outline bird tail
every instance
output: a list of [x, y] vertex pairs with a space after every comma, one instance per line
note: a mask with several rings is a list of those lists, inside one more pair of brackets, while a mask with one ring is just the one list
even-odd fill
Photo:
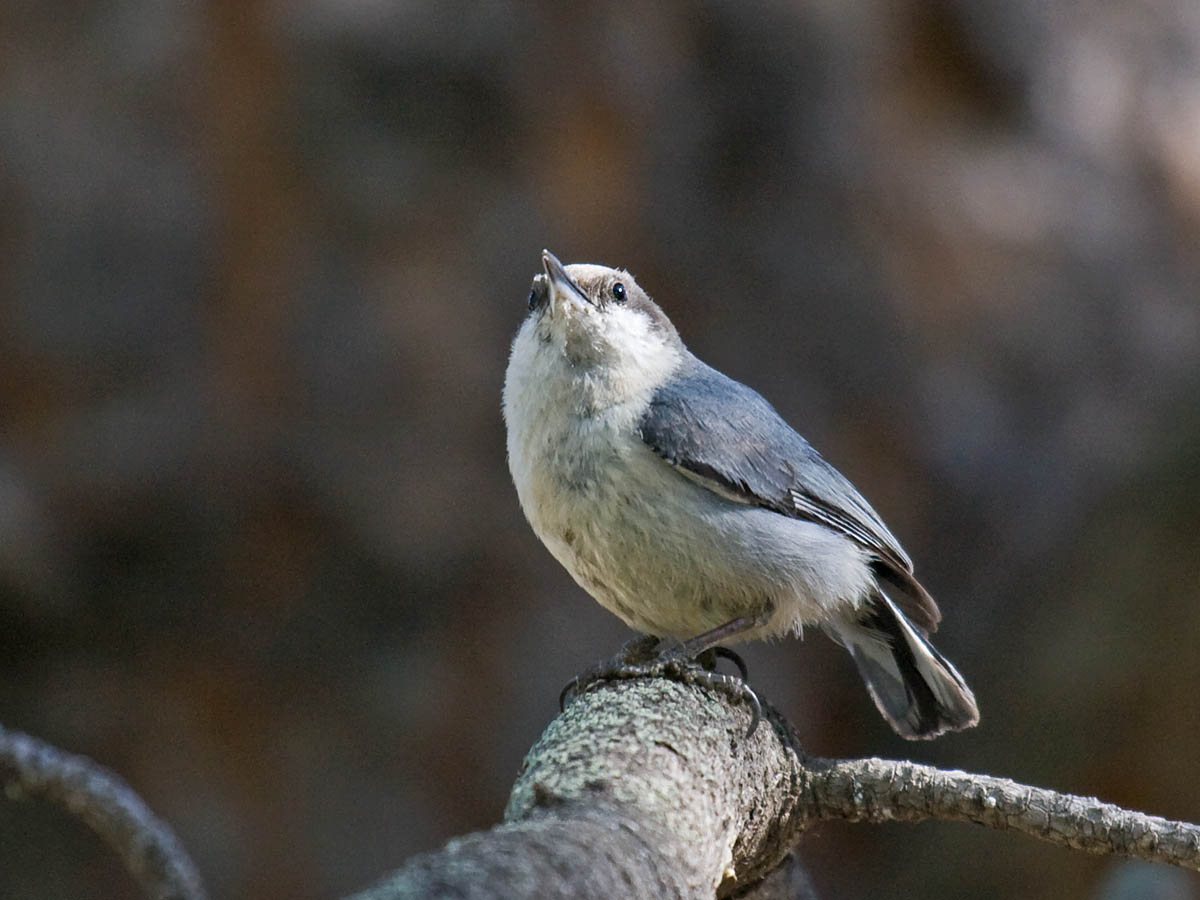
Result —
[[843, 620], [831, 628], [834, 638], [849, 650], [878, 709], [900, 735], [908, 739], [931, 739], [947, 731], [969, 728], [979, 723], [979, 715], [973, 693], [951, 663], [943, 657], [887, 596], [880, 593], [852, 620]]

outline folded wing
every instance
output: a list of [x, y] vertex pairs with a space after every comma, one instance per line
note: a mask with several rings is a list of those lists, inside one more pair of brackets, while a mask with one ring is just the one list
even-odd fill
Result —
[[803, 438], [754, 390], [724, 375], [692, 357], [678, 374], [657, 390], [639, 424], [642, 439], [655, 452], [684, 475], [728, 499], [759, 506], [786, 516], [817, 522], [842, 533], [871, 552], [876, 575], [897, 590], [893, 598], [916, 627], [926, 633], [935, 630], [941, 615], [935, 602], [913, 576], [911, 560], [877, 514], [856, 489]]

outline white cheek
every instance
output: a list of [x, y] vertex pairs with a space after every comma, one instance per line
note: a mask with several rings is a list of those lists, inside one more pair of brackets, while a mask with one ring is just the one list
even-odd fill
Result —
[[606, 338], [613, 357], [610, 375], [615, 392], [629, 398], [649, 393], [659, 386], [679, 365], [682, 355], [679, 347], [663, 338], [644, 314], [627, 308], [617, 308], [610, 311]]

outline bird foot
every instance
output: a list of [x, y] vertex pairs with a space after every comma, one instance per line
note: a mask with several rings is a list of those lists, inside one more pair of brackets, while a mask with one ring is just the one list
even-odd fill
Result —
[[[748, 684], [748, 671], [743, 660], [737, 653], [724, 647], [712, 647], [693, 657], [684, 643], [662, 641], [650, 636], [642, 636], [626, 643], [616, 655], [593, 665], [570, 681], [560, 693], [559, 706], [562, 711], [571, 698], [605, 681], [641, 678], [664, 677], [686, 684], [705, 688], [723, 694], [735, 703], [744, 703], [751, 708], [752, 720], [745, 737], [749, 738], [755, 731], [761, 718], [761, 702]], [[739, 670], [740, 678], [717, 672], [715, 666], [719, 657], [732, 661]]]

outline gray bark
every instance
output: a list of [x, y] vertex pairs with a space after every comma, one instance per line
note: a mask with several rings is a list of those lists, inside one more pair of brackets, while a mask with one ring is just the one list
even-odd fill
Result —
[[[1200, 827], [1133, 812], [1094, 800], [1022, 785], [1010, 780], [882, 759], [836, 761], [806, 756], [786, 720], [764, 703], [764, 722], [748, 738], [749, 711], [699, 687], [663, 679], [608, 682], [582, 694], [548, 728], [528, 754], [509, 798], [503, 825], [451, 841], [441, 850], [419, 856], [354, 900], [400, 900], [404, 898], [647, 898], [706, 898], [735, 896], [748, 900], [812, 899], [812, 888], [789, 853], [810, 823], [832, 819], [869, 822], [947, 819], [1009, 829], [1090, 853], [1113, 853], [1200, 870]], [[62, 752], [30, 736], [0, 729], [0, 786], [10, 798], [38, 797], [63, 806], [109, 842], [152, 898], [203, 900], [204, 893], [194, 868], [172, 833], [120, 778], [87, 759]]]
[[85, 757], [67, 753], [32, 736], [0, 727], [0, 788], [10, 800], [40, 799], [61, 807], [89, 827], [118, 853], [124, 866], [153, 900], [205, 900], [205, 892], [197, 871], [169, 826], [156, 817], [122, 778]]
[[837, 761], [806, 756], [785, 719], [764, 703], [764, 723], [747, 739], [749, 712], [699, 688], [656, 678], [606, 683], [581, 695], [547, 729], [526, 758], [510, 796], [502, 826], [450, 842], [444, 849], [418, 857], [354, 900], [398, 900], [402, 898], [690, 898], [780, 896], [780, 884], [805, 886], [787, 861], [789, 852], [808, 825], [826, 819], [879, 822], [947, 819], [1018, 830], [1035, 837], [1094, 853], [1116, 853], [1200, 870], [1200, 827], [1128, 811], [1094, 800], [1021, 785], [1008, 780], [880, 759]]

